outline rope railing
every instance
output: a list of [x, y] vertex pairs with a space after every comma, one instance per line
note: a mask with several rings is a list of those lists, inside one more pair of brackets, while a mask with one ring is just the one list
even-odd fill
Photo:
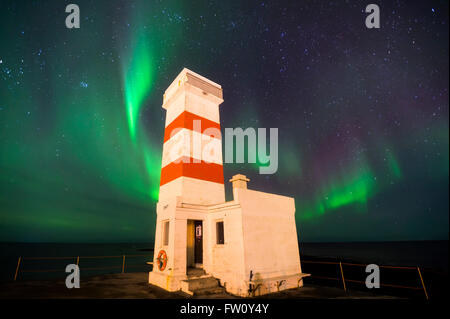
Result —
[[78, 257], [23, 257], [22, 260], [57, 260], [74, 259]]
[[126, 264], [126, 259], [136, 257], [151, 257], [153, 254], [134, 254], [132, 255], [121, 255], [99, 256], [73, 256], [51, 257], [24, 257], [20, 256], [18, 259], [17, 264], [14, 275], [14, 281], [16, 281], [18, 277], [19, 273], [47, 273], [62, 272], [62, 269], [23, 269], [23, 265], [24, 261], [32, 261], [55, 260], [72, 260], [76, 261], [76, 264], [79, 265], [81, 259], [106, 259], [121, 258], [122, 260], [121, 265], [101, 267], [84, 267], [83, 269], [84, 271], [95, 270], [102, 270], [121, 269], [121, 273], [125, 273], [127, 267], [128, 268], [144, 267], [152, 264], [151, 263], [133, 264]]
[[[311, 275], [310, 277], [314, 278], [331, 280], [340, 281], [342, 280], [343, 287], [345, 292], [347, 290], [346, 283], [347, 282], [357, 283], [362, 284], [366, 284], [365, 281], [362, 281], [350, 279], [344, 277], [343, 265], [350, 266], [366, 267], [369, 264], [363, 264], [343, 262], [314, 261], [302, 260], [301, 263], [312, 264], [320, 264], [335, 265], [339, 265], [340, 270], [341, 278], [327, 277], [323, 276]], [[422, 287], [416, 287], [399, 285], [391, 284], [380, 284], [380, 286], [384, 287], [399, 288], [404, 289], [419, 290], [423, 290], [427, 301], [429, 298], [427, 290], [425, 286], [423, 278], [419, 267], [407, 266], [396, 266], [384, 265], [380, 265], [377, 267], [391, 269], [416, 270], [418, 272]]]
[[[87, 267], [83, 268], [84, 271], [91, 270], [102, 270], [121, 269], [122, 274], [126, 272], [126, 268], [134, 268], [152, 264], [152, 262], [148, 262], [141, 264], [126, 264], [126, 258], [139, 257], [150, 257], [150, 254], [135, 254], [133, 255], [122, 255], [100, 256], [76, 256], [54, 257], [19, 257], [14, 275], [14, 281], [17, 280], [19, 273], [33, 273], [56, 272], [61, 272], [63, 269], [42, 269], [44, 270], [21, 269], [25, 260], [29, 261], [40, 260], [70, 260], [68, 259], [76, 260], [76, 265], [80, 264], [81, 259], [101, 259], [122, 258], [122, 264], [120, 265], [103, 267]], [[346, 282], [365, 284], [364, 281], [349, 279], [344, 277], [343, 266], [367, 267], [367, 264], [351, 263], [347, 262], [313, 261], [303, 260], [300, 262], [308, 264], [339, 265], [341, 278], [313, 275], [309, 276], [313, 278], [338, 281], [342, 281], [344, 290], [347, 291]], [[429, 299], [422, 275], [419, 267], [405, 266], [399, 266], [379, 265], [380, 268], [411, 270], [417, 270], [422, 286], [423, 287], [416, 287], [391, 284], [380, 284], [380, 286], [386, 287], [406, 289], [417, 290], [423, 290], [426, 298]]]
[[[116, 255], [112, 256], [80, 256], [60, 257], [22, 257], [22, 260], [49, 260], [68, 259], [72, 259], [81, 258], [85, 259], [106, 258], [122, 258], [123, 256], [124, 255]], [[139, 254], [137, 255], [126, 255], [124, 256], [130, 257], [142, 257], [149, 256], [149, 254]]]

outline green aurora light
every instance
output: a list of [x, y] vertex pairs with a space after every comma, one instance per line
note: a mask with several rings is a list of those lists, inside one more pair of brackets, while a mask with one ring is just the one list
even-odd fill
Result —
[[[0, 37], [4, 46], [0, 56], [0, 169], [0, 241], [151, 241], [154, 233], [156, 204], [158, 199], [165, 112], [161, 107], [163, 92], [181, 69], [187, 67], [222, 85], [225, 94], [220, 116], [222, 127], [241, 128], [279, 127], [279, 170], [273, 175], [259, 175], [259, 167], [268, 165], [258, 158], [256, 163], [224, 164], [225, 188], [230, 189], [228, 179], [239, 172], [251, 178], [249, 189], [295, 197], [298, 233], [302, 240], [380, 240], [448, 238], [448, 177], [449, 171], [448, 76], [448, 46], [443, 48], [439, 37], [448, 39], [447, 23], [441, 25], [441, 16], [416, 10], [428, 32], [420, 36], [421, 50], [410, 50], [410, 42], [405, 35], [407, 24], [401, 24], [391, 37], [398, 40], [397, 47], [384, 62], [388, 40], [361, 38], [356, 47], [351, 42], [355, 34], [351, 26], [362, 21], [353, 15], [345, 16], [349, 23], [335, 29], [333, 23], [317, 25], [309, 10], [318, 9], [319, 4], [311, 4], [310, 9], [296, 2], [291, 5], [272, 3], [271, 7], [235, 2], [192, 3], [143, 1], [123, 2], [101, 7], [96, 1], [80, 0], [82, 22], [79, 31], [64, 28], [64, 7], [52, 2], [6, 1], [2, 11]], [[320, 19], [330, 16], [335, 8], [323, 8], [315, 11]], [[293, 21], [302, 16], [301, 28]], [[352, 144], [356, 138], [361, 145]]]

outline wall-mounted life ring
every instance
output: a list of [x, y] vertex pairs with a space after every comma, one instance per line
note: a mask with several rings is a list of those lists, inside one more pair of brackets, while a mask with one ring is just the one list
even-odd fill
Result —
[[167, 255], [165, 251], [164, 250], [160, 250], [156, 259], [158, 267], [159, 270], [162, 271], [166, 268], [167, 262]]

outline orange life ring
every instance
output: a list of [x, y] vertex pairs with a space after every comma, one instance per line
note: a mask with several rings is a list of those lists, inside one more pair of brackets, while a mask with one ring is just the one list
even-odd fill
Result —
[[164, 250], [160, 250], [158, 256], [156, 260], [157, 260], [158, 269], [161, 271], [162, 271], [166, 268], [167, 262], [167, 255], [165, 251]]

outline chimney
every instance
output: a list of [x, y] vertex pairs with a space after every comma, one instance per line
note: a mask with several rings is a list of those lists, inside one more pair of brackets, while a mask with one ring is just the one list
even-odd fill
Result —
[[247, 182], [251, 181], [245, 175], [241, 174], [237, 174], [232, 177], [233, 178], [229, 180], [232, 184], [233, 189], [237, 188], [246, 189], [247, 189]]

